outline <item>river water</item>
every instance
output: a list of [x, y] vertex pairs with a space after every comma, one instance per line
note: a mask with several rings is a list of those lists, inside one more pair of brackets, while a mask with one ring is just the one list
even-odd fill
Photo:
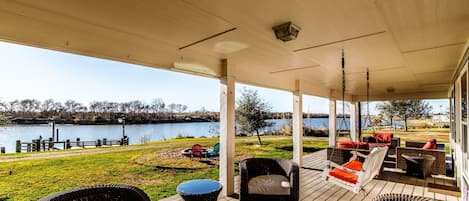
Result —
[[[125, 134], [130, 138], [129, 144], [141, 144], [143, 137], [150, 141], [157, 141], [174, 138], [179, 135], [199, 137], [203, 136], [210, 137], [217, 136], [219, 132], [219, 122], [196, 122], [192, 123], [171, 123], [153, 124], [131, 125], [125, 125]], [[55, 127], [59, 129], [59, 141], [69, 139], [74, 142], [77, 137], [84, 141], [91, 141], [104, 138], [111, 140], [120, 139], [122, 136], [122, 125], [58, 125]], [[26, 142], [31, 142], [32, 139], [38, 139], [41, 135], [45, 140], [52, 136], [52, 130], [50, 125], [12, 125], [10, 126], [0, 127], [0, 147], [6, 147], [6, 152], [11, 153], [15, 152], [16, 140], [20, 140]], [[305, 118], [304, 125], [308, 127], [319, 128], [328, 128], [328, 118]], [[275, 120], [267, 120], [273, 122], [273, 126], [265, 129], [265, 131], [280, 130], [285, 125], [291, 124], [291, 119], [281, 120], [277, 119]], [[337, 119], [337, 125], [340, 125], [341, 119]]]

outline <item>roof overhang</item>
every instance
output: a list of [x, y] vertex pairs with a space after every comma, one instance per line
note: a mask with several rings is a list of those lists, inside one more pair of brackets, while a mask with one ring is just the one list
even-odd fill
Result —
[[[370, 100], [446, 98], [455, 72], [469, 41], [469, 0], [441, 1], [437, 0], [423, 1], [388, 1], [384, 0], [330, 1], [272, 1], [188, 0], [158, 1], [148, 0], [134, 1], [116, 0], [111, 3], [107, 1], [75, 0], [70, 1], [54, 0], [33, 1], [23, 0], [0, 0], [0, 40], [54, 50], [136, 64], [162, 69], [216, 78], [221, 76], [221, 60], [226, 58], [238, 82], [290, 91], [298, 90], [295, 83], [300, 82], [302, 93], [324, 97], [341, 97], [342, 84], [340, 60], [342, 48], [345, 52], [346, 92], [347, 100], [361, 101], [366, 99], [366, 68], [370, 71]], [[302, 28], [296, 40], [285, 42], [277, 40], [271, 28], [276, 25], [290, 20]], [[391, 87], [393, 92], [388, 92]]]

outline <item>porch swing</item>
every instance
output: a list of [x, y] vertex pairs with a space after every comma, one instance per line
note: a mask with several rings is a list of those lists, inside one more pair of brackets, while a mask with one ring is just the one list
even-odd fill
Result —
[[[353, 146], [352, 155], [350, 161], [344, 164], [340, 165], [329, 160], [327, 161], [327, 165], [322, 174], [322, 179], [355, 193], [357, 193], [364, 188], [362, 187], [372, 180], [379, 172], [388, 149], [388, 146], [373, 148], [368, 155], [363, 154], [357, 151], [357, 146]], [[342, 121], [345, 122], [345, 108], [344, 110], [345, 102], [345, 66], [344, 53], [342, 49], [342, 107], [343, 117]], [[364, 158], [364, 163], [358, 161], [358, 157]], [[349, 135], [352, 146], [354, 143], [351, 135]], [[334, 155], [334, 148], [331, 154]]]

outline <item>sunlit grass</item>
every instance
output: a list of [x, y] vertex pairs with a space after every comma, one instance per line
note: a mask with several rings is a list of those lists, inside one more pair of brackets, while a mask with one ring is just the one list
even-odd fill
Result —
[[[188, 147], [196, 143], [206, 146], [211, 146], [219, 140], [216, 138], [201, 138], [196, 139], [181, 139], [155, 143], [167, 144], [167, 146], [128, 151], [72, 156], [66, 158], [29, 160], [4, 163], [0, 163], [0, 200], [36, 200], [47, 195], [82, 186], [102, 184], [127, 184], [136, 186], [144, 190], [154, 201], [176, 194], [175, 190], [177, 185], [183, 181], [200, 178], [218, 179], [218, 167], [214, 166], [195, 170], [182, 170], [160, 169], [135, 163], [132, 158], [140, 155], [164, 149]], [[241, 141], [236, 143], [236, 154], [248, 157], [267, 157], [292, 159], [292, 139], [280, 139], [278, 140], [264, 140], [264, 146], [258, 146], [256, 141]], [[304, 152], [309, 153], [327, 147], [327, 140], [305, 140], [304, 145]], [[12, 171], [11, 176], [8, 171]]]
[[[176, 139], [150, 143], [145, 145], [134, 145], [129, 147], [143, 146], [138, 150], [130, 150], [106, 153], [98, 153], [74, 156], [63, 158], [28, 160], [4, 163], [0, 163], [0, 200], [36, 200], [47, 195], [82, 186], [101, 184], [127, 184], [136, 186], [144, 190], [155, 201], [176, 194], [176, 186], [183, 181], [200, 178], [218, 179], [218, 166], [212, 166], [195, 170], [159, 169], [149, 165], [142, 165], [135, 162], [135, 157], [158, 151], [179, 148], [188, 148], [197, 143], [205, 147], [211, 147], [220, 139], [215, 138], [200, 138]], [[290, 136], [263, 136], [263, 145], [259, 146], [256, 137], [237, 137], [236, 148], [236, 158], [259, 157], [280, 158], [289, 159], [293, 157], [293, 144]], [[437, 130], [419, 130], [408, 132], [394, 131], [396, 137], [400, 137], [403, 144], [406, 140], [415, 141], [425, 141], [431, 138], [435, 138], [440, 142], [446, 143], [449, 139], [449, 131]], [[310, 153], [328, 147], [327, 138], [311, 138], [305, 137], [303, 152]], [[23, 157], [32, 154], [14, 154], [13, 157]], [[122, 147], [116, 147], [111, 150], [126, 149]]]

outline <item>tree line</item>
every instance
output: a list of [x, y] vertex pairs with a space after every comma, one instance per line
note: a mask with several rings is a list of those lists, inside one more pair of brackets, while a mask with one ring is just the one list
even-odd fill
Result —
[[52, 99], [47, 99], [43, 101], [35, 99], [28, 99], [8, 101], [0, 101], [0, 114], [9, 119], [15, 123], [40, 123], [47, 120], [53, 119], [59, 121], [68, 121], [64, 123], [74, 123], [74, 122], [87, 124], [96, 122], [101, 123], [114, 123], [119, 118], [125, 117], [127, 122], [132, 123], [150, 123], [153, 121], [159, 121], [188, 120], [188, 116], [198, 118], [199, 121], [212, 121], [217, 119], [217, 113], [208, 111], [204, 108], [189, 113], [187, 112], [188, 106], [182, 104], [174, 103], [166, 104], [161, 98], [157, 98], [148, 103], [138, 100], [123, 102], [101, 101], [93, 101], [87, 104], [84, 104], [74, 100], [68, 100], [64, 102], [55, 101]]

